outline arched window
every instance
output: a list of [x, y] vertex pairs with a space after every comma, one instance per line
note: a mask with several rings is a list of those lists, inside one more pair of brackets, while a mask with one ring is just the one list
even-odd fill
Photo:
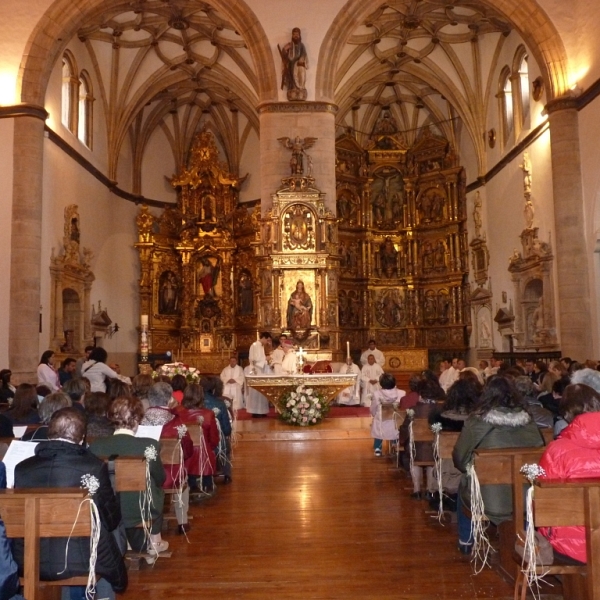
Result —
[[521, 59], [518, 72], [519, 74], [520, 97], [522, 121], [523, 128], [529, 128], [530, 102], [530, 89], [529, 78], [528, 59], [528, 55], [524, 54]]
[[76, 133], [77, 129], [78, 106], [78, 93], [79, 81], [77, 75], [76, 64], [73, 55], [68, 51], [64, 52], [62, 62], [62, 102], [61, 121], [71, 132]]
[[91, 82], [87, 71], [82, 71], [79, 80], [78, 122], [78, 137], [90, 150], [92, 146], [93, 116], [93, 98]]
[[502, 71], [500, 76], [499, 87], [500, 113], [502, 122], [502, 143], [505, 147], [509, 143], [514, 127], [513, 85], [510, 76], [510, 70], [506, 66]]

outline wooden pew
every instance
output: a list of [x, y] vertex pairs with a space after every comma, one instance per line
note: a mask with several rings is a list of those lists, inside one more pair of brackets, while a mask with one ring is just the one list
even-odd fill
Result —
[[460, 432], [441, 431], [440, 434], [439, 451], [441, 459], [452, 459], [452, 454], [457, 441], [460, 435]]
[[[534, 492], [534, 524], [536, 528], [541, 527], [576, 526], [586, 527], [586, 565], [567, 565], [559, 562], [547, 567], [540, 567], [538, 571], [562, 576], [564, 600], [600, 600], [600, 478], [570, 480], [542, 479], [535, 481], [536, 488]], [[524, 583], [520, 576], [515, 585], [515, 597], [525, 598], [527, 586], [521, 587]]]
[[538, 463], [545, 447], [527, 448], [475, 449], [473, 463], [480, 485], [505, 484], [512, 486], [513, 500], [513, 519], [499, 524], [499, 546], [500, 570], [513, 581], [515, 579], [514, 556], [514, 546], [517, 532], [521, 532], [524, 528], [524, 505], [523, 478], [520, 472], [521, 467], [525, 464]]
[[24, 538], [24, 577], [22, 581], [24, 588], [24, 595], [27, 600], [40, 600], [45, 597], [60, 595], [60, 588], [64, 585], [87, 585], [87, 575], [58, 581], [43, 582], [39, 580], [40, 560], [40, 537], [65, 537], [71, 536], [87, 537], [91, 536], [90, 510], [81, 510], [75, 528], [74, 523], [81, 502], [87, 495], [87, 491], [76, 488], [68, 488], [54, 489], [46, 489], [0, 490], [0, 513], [4, 521], [8, 538]]

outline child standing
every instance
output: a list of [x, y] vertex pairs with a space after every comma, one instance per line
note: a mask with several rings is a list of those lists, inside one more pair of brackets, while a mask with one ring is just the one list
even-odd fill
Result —
[[388, 373], [385, 373], [380, 376], [379, 381], [381, 388], [373, 393], [370, 409], [373, 418], [371, 434], [374, 439], [374, 450], [375, 456], [382, 456], [382, 450], [383, 440], [396, 440], [398, 437], [398, 432], [393, 414], [390, 408], [397, 408], [402, 398], [406, 395], [405, 391], [396, 388], [396, 381], [394, 376]]

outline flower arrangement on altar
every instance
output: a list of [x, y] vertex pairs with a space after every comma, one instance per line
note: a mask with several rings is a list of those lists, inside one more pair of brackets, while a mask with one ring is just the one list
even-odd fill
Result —
[[183, 375], [188, 383], [199, 383], [201, 377], [200, 372], [195, 368], [180, 362], [175, 363], [170, 363], [162, 365], [152, 372], [152, 378], [155, 380], [162, 376], [166, 376], [170, 378], [178, 374]]
[[321, 394], [316, 389], [308, 387], [304, 385], [299, 385], [296, 388], [286, 392], [282, 395], [279, 402], [281, 411], [280, 418], [286, 422], [294, 425], [305, 426], [309, 426], [319, 424], [329, 411], [329, 405]]

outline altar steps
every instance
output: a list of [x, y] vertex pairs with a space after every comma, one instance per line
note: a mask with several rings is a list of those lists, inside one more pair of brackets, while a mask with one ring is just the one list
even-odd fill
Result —
[[307, 427], [292, 426], [272, 418], [259, 418], [238, 421], [236, 431], [238, 441], [295, 441], [318, 440], [342, 440], [370, 438], [371, 417], [350, 417], [348, 418], [328, 418], [318, 425]]

